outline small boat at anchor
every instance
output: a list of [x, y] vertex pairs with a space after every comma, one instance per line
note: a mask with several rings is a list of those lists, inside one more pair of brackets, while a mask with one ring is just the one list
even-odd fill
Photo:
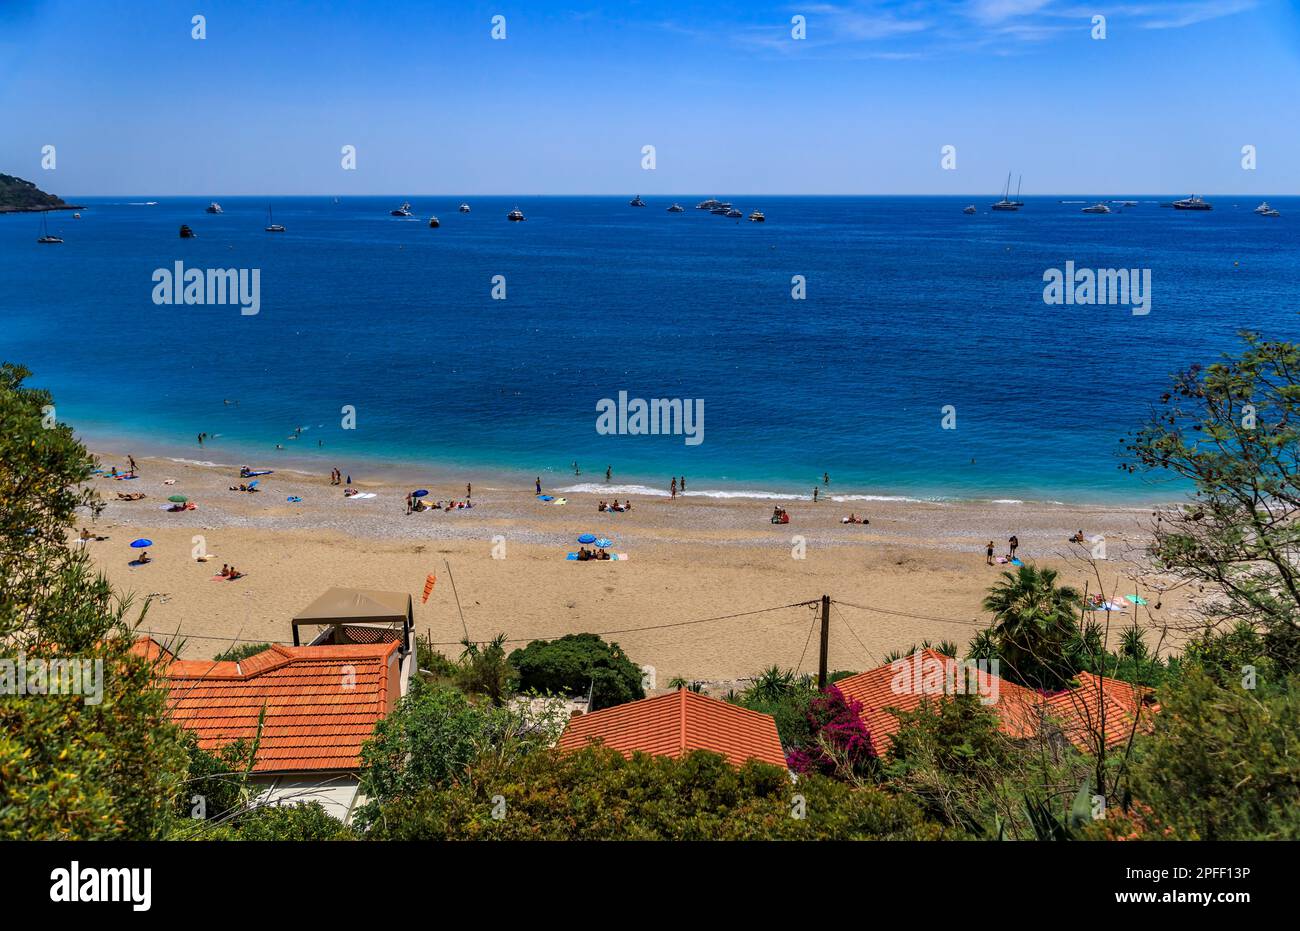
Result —
[[286, 231], [284, 226], [274, 222], [272, 208], [268, 206], [268, 224], [265, 228], [265, 232], [278, 233], [282, 233]]
[[969, 215], [977, 213], [977, 208], [973, 205], [969, 205], [963, 209], [963, 213]]
[[675, 203], [667, 208], [666, 212], [673, 213], [680, 213], [684, 212], [684, 208]]
[[756, 209], [748, 216], [748, 220], [752, 222], [765, 222], [765, 216], [761, 211]]
[[1107, 214], [1111, 213], [1110, 207], [1103, 203], [1098, 203], [1090, 206], [1082, 208], [1081, 212], [1088, 214]]
[[411, 206], [409, 202], [405, 202], [398, 208], [390, 211], [390, 216], [408, 218], [413, 216], [410, 207]]
[[438, 217], [434, 216], [429, 219], [428, 224], [429, 228], [437, 228], [441, 225]]
[[205, 211], [207, 214], [222, 214], [223, 210], [219, 203], [214, 201], [209, 204]]
[[507, 215], [507, 221], [516, 222], [524, 221], [526, 218], [520, 209], [516, 208]]
[[196, 235], [192, 229], [188, 225], [182, 224], [179, 230], [179, 238], [196, 238]]
[[458, 208], [459, 213], [467, 213], [471, 212], [470, 206], [466, 203], [461, 203]]
[[648, 205], [644, 202], [638, 193], [630, 202], [629, 200], [629, 205], [633, 207], [644, 207]]

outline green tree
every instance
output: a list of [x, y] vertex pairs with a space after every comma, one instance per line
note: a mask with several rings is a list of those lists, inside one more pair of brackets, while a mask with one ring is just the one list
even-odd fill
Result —
[[1153, 717], [1154, 732], [1138, 739], [1130, 784], [1136, 814], [1148, 827], [1147, 835], [1183, 839], [1228, 840], [1300, 838], [1300, 679], [1292, 677], [1284, 688], [1260, 694], [1237, 685], [1220, 685], [1200, 667], [1188, 664], [1182, 676], [1166, 685], [1159, 693], [1161, 712]]
[[7, 688], [0, 691], [0, 837], [12, 839], [146, 839], [163, 835], [187, 767], [179, 730], [169, 722], [164, 691], [158, 688], [157, 670], [131, 651], [132, 624], [126, 620], [130, 600], [117, 597], [103, 576], [93, 572], [83, 549], [67, 545], [79, 508], [94, 508], [98, 499], [85, 485], [95, 463], [67, 425], [56, 422], [51, 395], [23, 385], [30, 373], [19, 366], [0, 364], [0, 642], [15, 672], [18, 662], [78, 661], [102, 672], [102, 695], [96, 703], [79, 694], [14, 694]]
[[1128, 469], [1171, 473], [1191, 483], [1193, 490], [1189, 502], [1157, 513], [1154, 554], [1161, 568], [1209, 586], [1224, 596], [1203, 606], [1210, 624], [1232, 626], [1242, 620], [1263, 631], [1265, 652], [1285, 673], [1300, 668], [1300, 445], [1300, 344], [1265, 340], [1247, 331], [1242, 352], [1204, 368], [1196, 366], [1174, 376], [1171, 390], [1163, 395], [1149, 422], [1127, 440]]
[[645, 697], [640, 668], [630, 660], [617, 643], [607, 643], [596, 634], [583, 633], [567, 635], [552, 641], [536, 640], [510, 654], [510, 662], [518, 671], [521, 689], [572, 697], [585, 696], [591, 691], [593, 711]]
[[361, 788], [368, 800], [355, 817], [361, 831], [381, 814], [381, 805], [393, 799], [408, 796], [424, 788], [443, 786], [468, 777], [470, 764], [479, 759], [512, 757], [555, 742], [567, 721], [557, 707], [534, 710], [527, 700], [520, 699], [508, 706], [474, 703], [461, 691], [416, 680], [392, 713], [378, 722], [373, 736], [362, 748]]
[[1057, 586], [1057, 570], [1026, 565], [1013, 572], [1003, 571], [999, 582], [990, 589], [982, 605], [994, 615], [993, 635], [1004, 674], [1013, 681], [1034, 688], [1056, 689], [1066, 684], [1077, 669], [1076, 649], [1080, 639], [1075, 620], [1082, 605], [1080, 593], [1070, 586]]

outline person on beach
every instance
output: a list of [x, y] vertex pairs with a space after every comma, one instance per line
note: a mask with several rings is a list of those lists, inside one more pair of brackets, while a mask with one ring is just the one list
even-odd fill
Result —
[[1009, 552], [1010, 558], [1014, 559], [1019, 545], [1019, 542], [1017, 536], [1013, 534], [1009, 539]]
[[137, 473], [137, 465], [132, 455], [128, 455], [129, 470], [129, 474], [133, 476]]
[[990, 540], [987, 544], [986, 549], [986, 565], [993, 565], [994, 563], [993, 559], [994, 553], [994, 541]]
[[407, 515], [412, 514], [412, 503], [413, 497], [409, 492], [405, 499], [406, 511]]
[[540, 480], [540, 476], [535, 479], [535, 493], [540, 496], [542, 493], [542, 488]]
[[1079, 529], [1074, 536], [1070, 538], [1070, 542], [1080, 544], [1084, 543], [1085, 539], [1082, 529]]
[[672, 479], [670, 490], [670, 494], [671, 498], [675, 499], [677, 495], [678, 487], [677, 478], [674, 476]]
[[812, 499], [815, 504], [818, 500], [818, 496], [819, 490], [815, 485], [812, 494]]
[[612, 466], [607, 465], [605, 480], [607, 483], [610, 482], [612, 474]]
[[467, 502], [472, 499], [472, 484], [467, 482], [466, 491], [466, 496]]
[[630, 511], [632, 507], [630, 499], [625, 501], [624, 506], [624, 511]]
[[684, 493], [686, 489], [686, 479], [683, 475], [680, 480], [680, 490]]
[[219, 574], [223, 578], [228, 578], [230, 573], [229, 565], [223, 563], [223, 565]]

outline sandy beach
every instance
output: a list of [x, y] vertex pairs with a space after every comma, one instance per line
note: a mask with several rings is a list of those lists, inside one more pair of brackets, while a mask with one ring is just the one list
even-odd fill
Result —
[[[142, 630], [184, 639], [183, 655], [202, 659], [241, 641], [291, 641], [290, 618], [330, 585], [403, 591], [414, 595], [416, 628], [454, 658], [465, 631], [476, 641], [504, 632], [514, 645], [588, 630], [618, 641], [636, 662], [653, 666], [659, 688], [675, 677], [730, 683], [772, 664], [816, 672], [815, 608], [797, 603], [833, 597], [829, 667], [854, 671], [880, 664], [885, 653], [927, 639], [965, 643], [989, 621], [979, 603], [1003, 567], [985, 565], [984, 545], [992, 538], [1000, 555], [1014, 532], [1024, 559], [1060, 569], [1063, 582], [1096, 592], [1097, 582], [1070, 535], [1105, 536], [1107, 560], [1098, 563], [1107, 595], [1138, 590], [1161, 608], [1138, 616], [1152, 646], [1173, 647], [1178, 635], [1162, 637], [1158, 628], [1187, 626], [1192, 616], [1185, 591], [1150, 597], [1171, 580], [1140, 573], [1151, 509], [1006, 502], [835, 501], [833, 485], [818, 501], [710, 497], [694, 492], [676, 499], [613, 489], [607, 494], [562, 490], [601, 476], [545, 489], [568, 503], [540, 503], [531, 484], [473, 486], [473, 509], [406, 514], [405, 495], [416, 486], [430, 489], [426, 501], [464, 499], [467, 475], [442, 474], [411, 486], [406, 478], [354, 482], [372, 498], [346, 499], [328, 476], [282, 470], [260, 477], [259, 494], [237, 492], [238, 466], [138, 457], [138, 479], [93, 481], [108, 507], [89, 528], [109, 539], [89, 544], [92, 558], [119, 590], [152, 600]], [[575, 562], [564, 559], [584, 531], [611, 538], [627, 561]], [[153, 539], [150, 564], [134, 567], [131, 539]], [[596, 503], [616, 497], [634, 504], [627, 513], [600, 513]], [[196, 511], [166, 512], [167, 498], [180, 493], [197, 504]], [[103, 467], [127, 467], [123, 451], [99, 449]], [[226, 562], [247, 574], [233, 583], [214, 577]], [[789, 525], [771, 525], [772, 507], [781, 502], [789, 509]], [[438, 582], [427, 604], [419, 603], [427, 574], [434, 572]], [[1134, 620], [1131, 612], [1112, 616], [1112, 625], [1126, 626]], [[143, 501], [118, 501], [117, 493], [145, 493]], [[851, 511], [870, 525], [840, 523]], [[196, 562], [196, 550], [214, 557]]]

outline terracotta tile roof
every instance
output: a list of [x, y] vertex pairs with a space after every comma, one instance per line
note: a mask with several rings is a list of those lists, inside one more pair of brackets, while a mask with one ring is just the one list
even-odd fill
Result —
[[1159, 711], [1152, 690], [1111, 678], [1097, 676], [1087, 672], [1081, 672], [1076, 675], [1077, 686], [1045, 697], [1046, 714], [1057, 723], [1065, 737], [1078, 748], [1086, 752], [1097, 752], [1098, 732], [1102, 731], [1104, 710], [1104, 743], [1108, 747], [1127, 742], [1136, 718], [1139, 732], [1149, 731], [1155, 713]]
[[[969, 678], [957, 678], [967, 691], [997, 699], [989, 706], [999, 717], [1001, 731], [1011, 737], [1026, 738], [1038, 734], [1046, 719], [1051, 719], [1069, 741], [1085, 753], [1097, 751], [1095, 733], [1101, 725], [1101, 707], [1105, 704], [1105, 742], [1108, 747], [1127, 740], [1138, 706], [1142, 706], [1138, 726], [1148, 728], [1152, 715], [1160, 709], [1151, 700], [1151, 691], [1118, 680], [1099, 677], [1086, 672], [1077, 674], [1078, 686], [1046, 696], [984, 671], [972, 669]], [[932, 649], [924, 649], [919, 664], [915, 655], [841, 680], [833, 684], [847, 697], [856, 699], [863, 705], [863, 717], [878, 753], [886, 753], [900, 722], [890, 708], [903, 712], [915, 711], [926, 697], [936, 699], [953, 692], [952, 680], [937, 678], [952, 667], [953, 661]]]
[[179, 659], [152, 640], [137, 640], [136, 653], [162, 661], [169, 690], [169, 704], [174, 721], [198, 733], [200, 747], [211, 750], [240, 738], [251, 739], [256, 735], [259, 714], [265, 705], [266, 711], [254, 772], [349, 771], [358, 768], [360, 747], [370, 737], [376, 722], [393, 709], [400, 691], [398, 643], [288, 647], [277, 645], [237, 663]]
[[[1039, 700], [1036, 693], [985, 671], [970, 667], [970, 674], [963, 674], [964, 666], [932, 649], [928, 648], [898, 661], [839, 680], [833, 684], [847, 697], [856, 699], [863, 705], [863, 717], [878, 753], [886, 753], [900, 725], [896, 716], [889, 709], [905, 712], [915, 711], [925, 699], [939, 700], [954, 690], [949, 681], [961, 682], [960, 688], [996, 700], [989, 707], [1000, 717], [1000, 730], [1014, 737], [1029, 737], [1036, 731], [1036, 716], [1034, 709]], [[945, 675], [957, 677], [950, 681]]]
[[558, 743], [562, 750], [577, 750], [594, 740], [628, 755], [636, 751], [676, 758], [691, 750], [703, 749], [721, 753], [736, 767], [752, 758], [785, 768], [786, 764], [774, 719], [770, 716], [683, 689], [673, 693], [635, 701], [572, 718]]

